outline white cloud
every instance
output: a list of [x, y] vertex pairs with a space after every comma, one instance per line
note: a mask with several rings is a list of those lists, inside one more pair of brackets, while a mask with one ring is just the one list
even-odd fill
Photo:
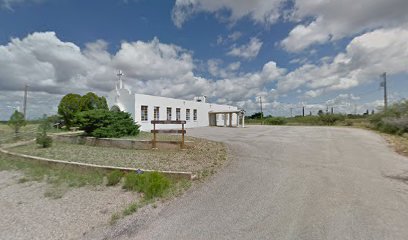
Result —
[[[60, 96], [72, 92], [83, 94], [89, 91], [104, 95], [113, 88], [116, 77], [115, 73], [119, 68], [125, 72], [125, 85], [129, 86], [134, 92], [179, 98], [190, 99], [198, 95], [206, 95], [219, 102], [223, 101], [233, 104], [246, 98], [251, 98], [264, 89], [265, 85], [277, 80], [286, 71], [277, 66], [275, 62], [267, 62], [260, 71], [245, 73], [239, 73], [241, 62], [233, 62], [221, 67], [220, 62], [211, 63], [209, 60], [209, 66], [213, 64], [213, 73], [217, 79], [211, 80], [196, 76], [194, 72], [195, 67], [192, 52], [175, 45], [162, 43], [156, 38], [150, 41], [123, 42], [116, 53], [107, 52], [108, 43], [102, 40], [89, 43], [82, 49], [73, 43], [60, 40], [54, 32], [38, 32], [29, 35], [22, 39], [14, 38], [6, 45], [0, 45], [0, 86], [1, 92], [0, 105], [4, 107], [21, 105], [21, 91], [26, 83], [30, 85], [30, 96], [36, 96], [37, 108], [32, 117], [39, 117], [44, 113], [48, 113], [57, 106]], [[5, 119], [9, 118], [7, 111], [0, 111], [0, 118]], [[12, 99], [20, 99], [18, 104]]]
[[46, 0], [0, 0], [0, 7], [2, 8], [6, 8], [11, 10], [14, 8], [11, 8], [15, 5], [31, 2], [35, 3], [39, 3], [44, 1]]
[[243, 36], [242, 32], [238, 31], [235, 31], [224, 37], [222, 35], [218, 35], [216, 41], [217, 45], [223, 45], [232, 42], [234, 42]]
[[[280, 15], [279, 12], [281, 4], [285, 0], [254, 0], [250, 1], [246, 0], [176, 0], [172, 13], [172, 20], [177, 27], [180, 27], [193, 15], [200, 12], [204, 12], [215, 13], [221, 18], [227, 19], [231, 24], [244, 17], [248, 17], [256, 22], [264, 24], [271, 24], [277, 21]], [[226, 9], [228, 12], [227, 16], [222, 14]]]
[[351, 36], [369, 30], [380, 28], [387, 28], [400, 26], [408, 21], [407, 8], [408, 10], [408, 1], [404, 0], [364, 0], [356, 1], [352, 0], [332, 1], [310, 0], [296, 0], [294, 9], [292, 11], [290, 19], [293, 21], [301, 21], [305, 19], [312, 18], [311, 22], [302, 23], [298, 25], [290, 32], [288, 37], [281, 42], [283, 47], [289, 51], [300, 51], [314, 44], [320, 44], [325, 42], [338, 40], [344, 37]]
[[278, 90], [281, 92], [286, 92], [303, 87], [310, 89], [306, 93], [306, 97], [315, 97], [326, 91], [345, 90], [370, 81], [377, 80], [380, 73], [386, 71], [390, 74], [408, 73], [407, 63], [408, 55], [408, 28], [394, 28], [392, 29], [381, 29], [366, 33], [353, 39], [348, 45], [345, 52], [340, 53], [331, 60], [327, 58], [316, 65], [310, 64], [305, 64], [288, 74], [278, 82]]
[[217, 77], [225, 78], [228, 77], [232, 77], [236, 75], [236, 71], [240, 69], [241, 64], [238, 60], [238, 62], [233, 62], [229, 64], [225, 67], [219, 66], [223, 64], [223, 61], [219, 59], [211, 59], [207, 61], [208, 69], [208, 71], [212, 76]]
[[258, 54], [263, 44], [263, 42], [259, 39], [255, 37], [251, 38], [249, 43], [239, 46], [233, 45], [231, 49], [227, 54], [231, 56], [241, 57], [242, 58], [247, 59], [251, 59], [255, 58]]

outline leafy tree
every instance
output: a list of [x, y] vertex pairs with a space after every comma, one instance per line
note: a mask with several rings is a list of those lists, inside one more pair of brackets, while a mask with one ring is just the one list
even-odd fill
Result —
[[78, 94], [73, 94], [71, 93], [66, 95], [62, 98], [58, 107], [58, 112], [62, 117], [64, 120], [67, 127], [68, 128], [72, 126], [74, 118], [76, 113], [80, 112], [81, 108], [80, 107], [81, 96]]
[[262, 112], [259, 112], [255, 113], [250, 116], [249, 115], [249, 119], [260, 119], [262, 116]]
[[52, 143], [52, 139], [51, 137], [47, 135], [47, 131], [51, 128], [51, 125], [49, 120], [45, 114], [44, 114], [43, 118], [38, 128], [38, 132], [39, 131], [36, 138], [36, 143], [40, 145], [41, 147], [45, 148], [50, 147]]
[[103, 109], [108, 110], [108, 107], [107, 102], [105, 97], [98, 97], [95, 93], [89, 92], [80, 98], [80, 109], [81, 111], [85, 111], [99, 109]]
[[137, 135], [139, 132], [139, 126], [135, 124], [129, 113], [119, 111], [119, 112], [110, 111], [102, 109], [97, 109], [95, 110], [85, 111], [77, 114], [76, 123], [83, 131], [88, 135], [100, 138], [107, 137], [120, 137], [124, 136]]
[[15, 111], [11, 116], [9, 122], [8, 120], [8, 125], [13, 129], [16, 135], [19, 133], [20, 128], [26, 125], [26, 120], [25, 122], [24, 114], [16, 110]]

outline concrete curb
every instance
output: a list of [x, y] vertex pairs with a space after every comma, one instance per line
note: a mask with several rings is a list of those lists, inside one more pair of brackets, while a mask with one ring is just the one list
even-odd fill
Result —
[[[191, 172], [168, 171], [161, 171], [146, 169], [140, 169], [124, 167], [109, 166], [92, 164], [87, 163], [75, 162], [51, 159], [40, 157], [23, 154], [13, 152], [0, 148], [0, 152], [8, 155], [15, 156], [31, 160], [56, 164], [60, 164], [71, 165], [80, 167], [93, 168], [109, 170], [119, 170], [129, 172], [140, 170], [147, 172], [158, 172], [171, 177], [182, 178], [190, 180], [193, 180], [197, 177]], [[31, 141], [22, 142], [17, 145], [13, 145], [13, 147], [31, 143], [36, 140], [29, 140]]]

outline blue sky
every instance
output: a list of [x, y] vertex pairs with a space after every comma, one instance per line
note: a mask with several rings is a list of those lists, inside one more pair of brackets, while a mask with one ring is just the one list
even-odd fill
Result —
[[[389, 94], [392, 102], [408, 97], [408, 16], [408, 3], [404, 0], [363, 0], [358, 3], [348, 0], [339, 2], [310, 0], [235, 0], [184, 0], [168, 1], [150, 0], [104, 1], [50, 0], [0, 0], [0, 119], [7, 119], [15, 108], [21, 106], [24, 84], [30, 84], [29, 117], [34, 118], [46, 113], [54, 114], [60, 97], [69, 92], [85, 93], [91, 90], [104, 96], [113, 86], [116, 70], [123, 69], [127, 86], [136, 92], [189, 99], [196, 95], [206, 95], [214, 102], [236, 105], [250, 113], [260, 110], [255, 97], [262, 96], [267, 114], [288, 116], [290, 108], [298, 109], [303, 105], [314, 113], [329, 106], [340, 112], [363, 112], [381, 105], [382, 93], [379, 85], [381, 72], [387, 71], [389, 79]], [[354, 4], [360, 5], [353, 9], [347, 7]]]

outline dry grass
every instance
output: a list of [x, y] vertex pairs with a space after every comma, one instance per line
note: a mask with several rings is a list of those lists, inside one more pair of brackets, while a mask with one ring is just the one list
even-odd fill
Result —
[[158, 170], [189, 171], [197, 173], [205, 172], [213, 172], [215, 168], [222, 164], [226, 158], [226, 152], [224, 144], [202, 139], [194, 139], [194, 144], [188, 150], [141, 150], [95, 147], [90, 146], [55, 142], [51, 148], [38, 148], [36, 144], [21, 146], [10, 149], [11, 151], [31, 155], [60, 160], [80, 162], [102, 165], [107, 165]]
[[[22, 127], [17, 135], [15, 134], [13, 129], [6, 124], [1, 123], [0, 126], [0, 144], [11, 143], [13, 143], [19, 141], [23, 141], [30, 140], [35, 138], [37, 134], [38, 124], [27, 124], [26, 126]], [[49, 131], [51, 133], [60, 132], [64, 131], [59, 129], [51, 128]]]
[[408, 138], [396, 135], [381, 133], [381, 134], [386, 140], [395, 150], [398, 153], [404, 156], [407, 156], [408, 158]]

